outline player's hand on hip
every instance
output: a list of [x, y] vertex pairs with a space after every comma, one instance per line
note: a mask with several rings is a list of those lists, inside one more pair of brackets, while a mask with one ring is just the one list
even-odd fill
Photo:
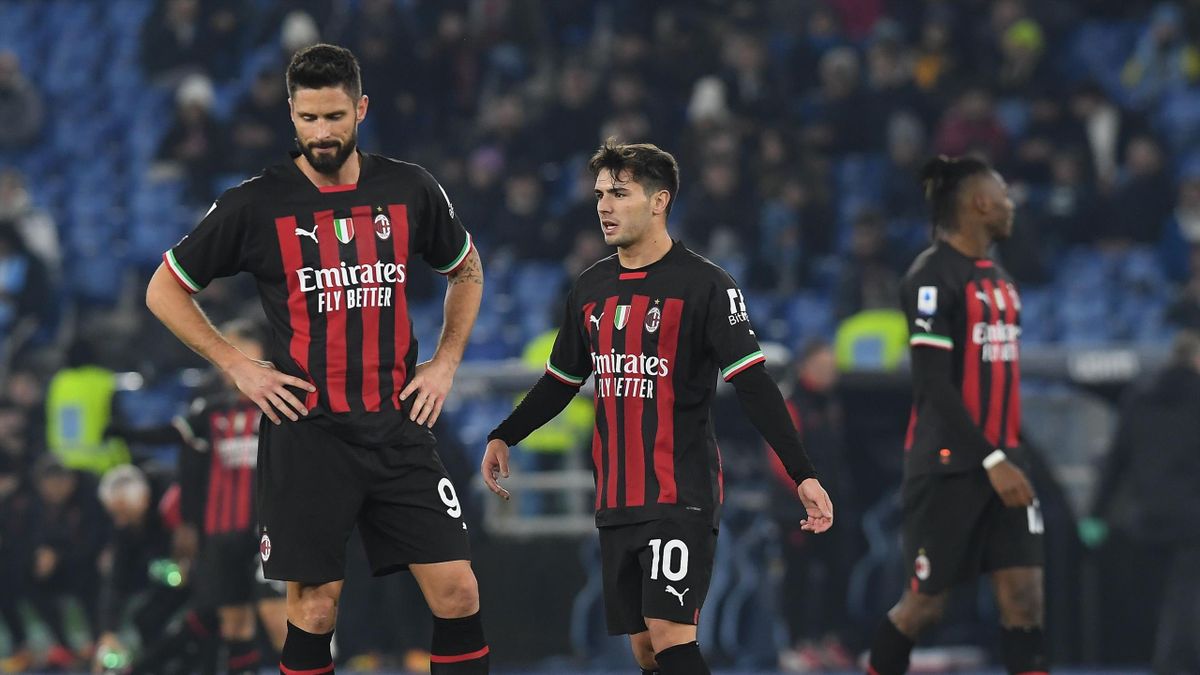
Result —
[[432, 427], [438, 418], [452, 385], [456, 367], [447, 361], [435, 359], [416, 365], [415, 373], [399, 396], [402, 402], [415, 394], [409, 418], [416, 423]]
[[481, 467], [481, 471], [485, 483], [492, 492], [506, 500], [510, 499], [510, 493], [497, 482], [500, 477], [506, 478], [510, 477], [509, 464], [509, 458], [510, 450], [508, 445], [500, 439], [493, 439], [487, 444]]
[[797, 493], [807, 511], [807, 516], [801, 523], [801, 530], [817, 533], [826, 532], [833, 525], [833, 506], [829, 496], [816, 478], [807, 478], [797, 486]]
[[1035, 493], [1030, 483], [1022, 470], [1016, 465], [1006, 459], [1000, 462], [987, 471], [990, 482], [1006, 507], [1014, 508], [1021, 507], [1027, 507], [1033, 504]]
[[315, 391], [315, 387], [308, 382], [280, 371], [271, 362], [247, 358], [239, 361], [227, 369], [226, 373], [240, 391], [257, 405], [275, 425], [281, 424], [280, 413], [293, 421], [308, 414], [307, 408], [287, 387], [291, 387], [310, 392]]

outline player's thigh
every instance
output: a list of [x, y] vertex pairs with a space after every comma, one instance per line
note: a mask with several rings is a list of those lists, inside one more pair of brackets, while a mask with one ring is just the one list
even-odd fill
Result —
[[644, 524], [599, 527], [599, 536], [603, 595], [607, 630], [610, 635], [630, 634], [635, 635], [644, 634], [647, 641], [649, 637], [642, 613], [642, 568], [639, 558], [640, 549], [645, 546]]
[[376, 576], [404, 569], [413, 564], [427, 564], [470, 560], [468, 529], [459, 495], [432, 445], [382, 449], [374, 454], [374, 478], [358, 518], [358, 523], [369, 565]]
[[346, 443], [312, 422], [286, 422], [277, 426], [267, 422], [262, 425], [257, 481], [260, 530], [260, 553], [266, 578], [317, 584], [344, 578], [345, 547], [365, 496], [364, 463], [370, 451]]
[[979, 527], [994, 493], [981, 471], [951, 474], [927, 474], [907, 478], [902, 489], [903, 515], [903, 531], [902, 544], [909, 591], [929, 595], [937, 595], [961, 582], [975, 578], [981, 571], [986, 532]]
[[1034, 504], [1027, 507], [1008, 508], [997, 498], [989, 506], [985, 522], [986, 537], [982, 564], [985, 572], [994, 572], [1010, 568], [1042, 567], [1044, 563], [1044, 524], [1039, 502], [1035, 499]]
[[639, 551], [639, 561], [642, 571], [642, 615], [647, 619], [659, 619], [674, 623], [694, 626], [698, 621], [711, 579], [717, 536], [708, 518], [673, 517], [660, 519], [646, 524], [642, 545]]
[[675, 646], [695, 641], [697, 637], [697, 626], [693, 624], [679, 623], [661, 619], [656, 619], [647, 617], [646, 621], [655, 653], [661, 652]]

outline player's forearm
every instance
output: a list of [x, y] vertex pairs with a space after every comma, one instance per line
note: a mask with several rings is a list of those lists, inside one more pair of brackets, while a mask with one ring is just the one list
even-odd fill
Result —
[[449, 359], [456, 367], [461, 361], [480, 307], [483, 289], [483, 276], [482, 263], [476, 250], [472, 249], [467, 258], [459, 268], [448, 276], [448, 286], [444, 304], [444, 320], [443, 329], [434, 355], [434, 359]]
[[956, 448], [956, 452], [962, 453], [980, 465], [984, 458], [997, 449], [990, 444], [977, 424], [970, 418], [959, 391], [951, 384], [952, 371], [949, 354], [926, 347], [913, 349], [913, 372], [915, 393], [918, 398], [928, 401], [946, 431], [955, 439], [961, 439], [964, 447]]
[[219, 333], [192, 298], [171, 276], [165, 266], [160, 265], [148, 285], [146, 299], [147, 307], [171, 332], [190, 348], [224, 371], [239, 358], [246, 358]]
[[563, 411], [578, 392], [578, 387], [570, 386], [545, 373], [535, 384], [510, 415], [495, 429], [488, 436], [488, 440], [500, 439], [510, 446], [515, 445]]
[[778, 456], [789, 476], [798, 484], [808, 478], [816, 478], [816, 472], [804, 448], [782, 395], [762, 364], [758, 364], [732, 377], [730, 381], [734, 388], [743, 411]]

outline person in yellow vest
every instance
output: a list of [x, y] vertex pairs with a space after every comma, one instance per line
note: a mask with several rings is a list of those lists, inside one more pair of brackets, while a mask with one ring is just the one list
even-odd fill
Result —
[[[554, 471], [564, 468], [567, 457], [590, 439], [594, 422], [594, 412], [592, 403], [577, 396], [568, 405], [564, 412], [529, 435], [519, 446], [527, 455], [533, 471]], [[551, 329], [536, 337], [527, 344], [522, 354], [523, 364], [537, 372], [543, 372], [557, 335], [557, 329]], [[566, 506], [560, 499], [553, 496], [541, 504], [541, 511], [551, 513], [563, 512]]]
[[113, 421], [113, 408], [116, 389], [116, 377], [114, 372], [98, 363], [86, 338], [78, 338], [69, 350], [66, 367], [58, 371], [51, 380], [47, 394], [47, 446], [65, 467], [100, 475], [109, 469], [130, 462], [129, 452], [124, 440], [108, 436], [107, 432]]

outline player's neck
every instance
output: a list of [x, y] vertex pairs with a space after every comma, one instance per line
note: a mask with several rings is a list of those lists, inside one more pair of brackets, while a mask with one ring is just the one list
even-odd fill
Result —
[[970, 258], [986, 258], [991, 244], [991, 237], [981, 228], [974, 228], [962, 226], [952, 232], [942, 234], [941, 239], [960, 253]]
[[301, 171], [316, 187], [323, 187], [356, 184], [360, 176], [361, 166], [359, 154], [356, 149], [346, 160], [336, 174], [328, 174], [317, 172], [303, 155], [298, 156], [294, 160]]
[[618, 258], [622, 267], [630, 269], [642, 268], [661, 260], [670, 250], [673, 244], [672, 240], [666, 231], [663, 230], [647, 236], [643, 239], [627, 247], [617, 247]]

